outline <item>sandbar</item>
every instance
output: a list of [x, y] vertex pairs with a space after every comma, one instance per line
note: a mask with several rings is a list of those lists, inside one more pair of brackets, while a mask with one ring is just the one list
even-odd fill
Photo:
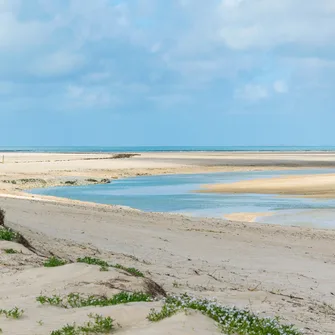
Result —
[[274, 194], [305, 197], [320, 198], [335, 198], [335, 174], [319, 174], [317, 175], [310, 175], [288, 176], [263, 179], [257, 179], [237, 182], [229, 184], [223, 184], [207, 185], [201, 190], [198, 192], [207, 193], [224, 193], [265, 194]]

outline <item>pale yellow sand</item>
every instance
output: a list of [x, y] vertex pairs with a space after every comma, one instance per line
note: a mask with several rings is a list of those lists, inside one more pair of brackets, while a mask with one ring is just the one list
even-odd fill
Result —
[[270, 216], [274, 213], [270, 212], [255, 212], [253, 213], [233, 213], [225, 215], [224, 218], [228, 220], [243, 222], [254, 222], [258, 219], [256, 218]]
[[264, 179], [259, 179], [237, 182], [229, 184], [224, 184], [208, 185], [199, 192], [220, 193], [247, 193], [270, 194], [276, 194], [298, 196], [303, 196], [319, 198], [335, 198], [335, 174], [322, 174], [320, 175], [310, 175], [292, 176]]

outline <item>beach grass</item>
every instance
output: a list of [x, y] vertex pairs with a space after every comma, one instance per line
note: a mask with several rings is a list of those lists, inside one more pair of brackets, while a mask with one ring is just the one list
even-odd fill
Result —
[[121, 292], [109, 298], [105, 296], [87, 296], [76, 293], [70, 293], [69, 295], [62, 297], [59, 295], [54, 295], [50, 297], [41, 295], [36, 298], [37, 302], [41, 303], [43, 305], [48, 304], [54, 306], [65, 308], [79, 308], [91, 306], [100, 307], [112, 306], [116, 305], [129, 303], [134, 302], [149, 302], [153, 300], [151, 295], [145, 293], [139, 292]]
[[45, 263], [44, 261], [44, 267], [56, 267], [66, 265], [67, 263], [66, 261], [61, 259], [54, 256], [50, 257]]
[[19, 307], [15, 307], [13, 308], [8, 310], [4, 309], [0, 309], [0, 315], [4, 315], [7, 318], [19, 319], [24, 313], [24, 311], [23, 310], [18, 308]]
[[93, 334], [105, 334], [109, 333], [113, 330], [114, 326], [114, 320], [110, 317], [104, 317], [100, 315], [96, 314], [97, 315], [90, 314], [89, 317], [92, 320], [80, 326], [76, 325], [78, 324], [67, 325], [58, 330], [52, 331], [50, 335], [72, 335]]
[[292, 325], [285, 325], [281, 324], [279, 318], [263, 318], [247, 310], [241, 310], [234, 307], [227, 307], [220, 304], [213, 300], [198, 299], [185, 294], [180, 296], [174, 296], [166, 298], [165, 303], [160, 311], [151, 310], [147, 320], [154, 322], [157, 322], [173, 315], [182, 310], [193, 310], [198, 311], [217, 322], [224, 334], [231, 335], [302, 335], [302, 332], [298, 330]]
[[16, 232], [15, 232], [9, 228], [3, 227], [1, 227], [0, 230], [0, 240], [10, 241], [14, 241], [16, 240], [18, 236]]
[[15, 254], [19, 253], [15, 250], [11, 248], [9, 249], [4, 249], [4, 252], [7, 254]]
[[101, 267], [100, 270], [103, 271], [108, 271], [108, 267], [114, 267], [112, 268], [120, 269], [136, 277], [145, 277], [143, 273], [137, 269], [133, 267], [126, 267], [124, 266], [119, 264], [113, 265], [107, 264], [109, 263], [105, 261], [97, 258], [94, 258], [87, 256], [86, 257], [77, 259], [77, 262], [81, 263], [85, 263], [91, 265], [97, 265]]

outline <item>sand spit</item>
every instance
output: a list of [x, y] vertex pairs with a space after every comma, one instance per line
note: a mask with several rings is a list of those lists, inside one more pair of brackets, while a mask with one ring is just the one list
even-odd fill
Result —
[[286, 195], [321, 198], [335, 198], [335, 174], [321, 174], [318, 175], [287, 176], [283, 177], [263, 179], [259, 179], [237, 182], [229, 184], [225, 184], [209, 185], [205, 188], [199, 191], [203, 193], [247, 193], [270, 194], [275, 194]]

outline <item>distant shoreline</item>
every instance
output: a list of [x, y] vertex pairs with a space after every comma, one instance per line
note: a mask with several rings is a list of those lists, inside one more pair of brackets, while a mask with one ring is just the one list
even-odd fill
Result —
[[127, 146], [123, 147], [115, 146], [70, 146], [66, 147], [62, 146], [18, 146], [14, 147], [8, 146], [0, 147], [0, 154], [13, 153], [37, 153], [82, 154], [91, 154], [95, 153], [99, 154], [118, 153], [132, 153], [136, 152], [141, 153], [161, 153], [175, 153], [198, 152], [209, 153], [213, 152], [218, 153], [269, 153], [324, 153], [335, 152], [335, 146]]

